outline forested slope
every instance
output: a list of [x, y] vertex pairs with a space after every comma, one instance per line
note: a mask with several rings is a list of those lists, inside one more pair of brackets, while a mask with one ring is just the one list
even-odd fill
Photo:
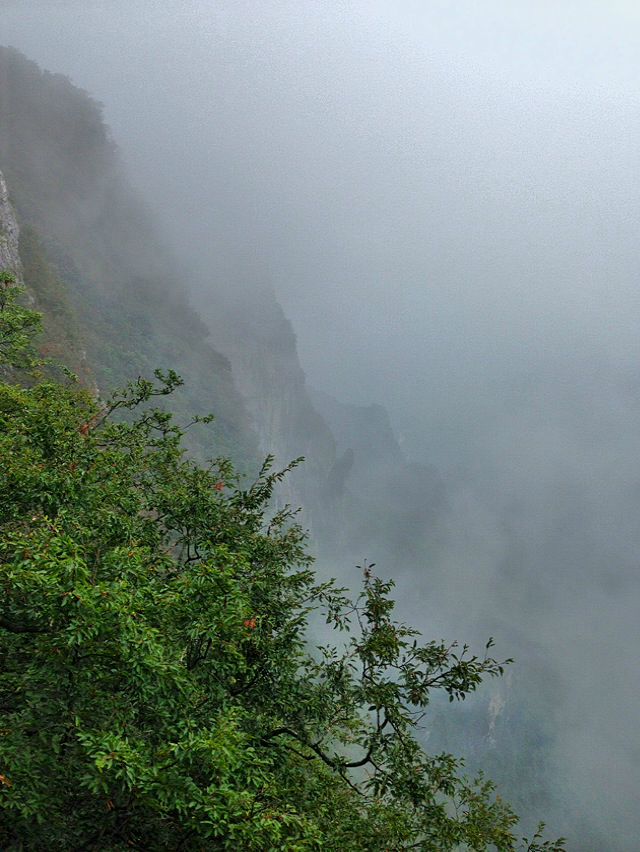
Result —
[[154, 230], [147, 211], [128, 185], [117, 152], [102, 119], [100, 105], [62, 76], [44, 72], [12, 48], [0, 48], [0, 162], [20, 226], [20, 251], [27, 289], [45, 314], [45, 353], [68, 362], [88, 384], [96, 384], [103, 394], [139, 374], [150, 375], [155, 368], [175, 369], [189, 378], [184, 390], [175, 396], [176, 407], [202, 414], [215, 409], [216, 420], [207, 437], [194, 434], [190, 442], [203, 454], [231, 453], [236, 459], [256, 463], [257, 447], [249, 416], [233, 382], [229, 361], [207, 342], [208, 330], [187, 302], [182, 272]]

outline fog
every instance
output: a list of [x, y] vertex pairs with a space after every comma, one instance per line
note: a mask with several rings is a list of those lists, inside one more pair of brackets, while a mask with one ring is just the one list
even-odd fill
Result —
[[448, 487], [450, 538], [432, 582], [394, 566], [379, 566], [396, 577], [404, 611], [426, 631], [474, 639], [492, 632], [530, 679], [531, 699], [549, 709], [566, 800], [552, 816], [553, 830], [572, 834], [572, 848], [626, 850], [637, 847], [640, 752], [638, 747], [640, 490], [640, 299], [636, 280], [640, 166], [637, 58], [640, 12], [630, 1], [571, 2], [363, 0], [295, 3], [284, 0], [140, 2], [0, 0], [0, 43], [13, 45], [49, 70], [62, 72], [100, 101], [132, 180], [151, 205], [175, 251], [181, 256], [195, 300], [204, 305], [222, 288], [273, 287], [297, 334], [300, 359], [311, 384], [346, 401], [387, 406], [407, 457], [437, 466]]

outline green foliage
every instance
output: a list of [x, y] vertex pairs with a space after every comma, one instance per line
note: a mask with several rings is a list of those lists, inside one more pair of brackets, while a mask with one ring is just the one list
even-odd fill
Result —
[[14, 275], [6, 270], [0, 270], [0, 370], [6, 371], [11, 368], [28, 368], [36, 365], [37, 359], [31, 343], [34, 333], [40, 331], [42, 324], [40, 314], [20, 304], [19, 299], [24, 293], [24, 289], [18, 286]]
[[39, 339], [38, 352], [42, 357], [66, 364], [80, 379], [87, 386], [91, 386], [94, 382], [83, 354], [83, 345], [76, 313], [66, 284], [47, 260], [45, 247], [37, 232], [32, 226], [27, 225], [21, 228], [19, 243], [25, 281], [28, 282], [29, 292], [35, 297], [35, 304], [43, 316], [43, 332]]
[[[289, 508], [270, 514], [270, 496], [286, 471], [273, 472], [269, 459], [248, 488], [224, 458], [201, 467], [184, 455], [182, 429], [152, 402], [182, 384], [176, 373], [157, 373], [155, 382], [139, 379], [101, 406], [81, 387], [42, 380], [30, 387], [0, 384], [0, 847], [9, 850], [49, 849], [239, 850], [562, 849], [561, 843], [518, 841], [512, 831], [518, 819], [482, 777], [472, 784], [460, 776], [461, 763], [448, 754], [429, 756], [420, 749], [414, 735], [434, 690], [443, 690], [453, 700], [464, 699], [485, 677], [502, 673], [499, 661], [435, 642], [421, 643], [416, 632], [394, 621], [391, 587], [365, 568], [363, 592], [352, 602], [330, 583], [317, 585], [304, 548], [304, 536]], [[14, 364], [35, 318], [7, 297], [2, 314], [0, 352]], [[320, 606], [342, 642], [313, 651], [306, 643], [307, 617]]]

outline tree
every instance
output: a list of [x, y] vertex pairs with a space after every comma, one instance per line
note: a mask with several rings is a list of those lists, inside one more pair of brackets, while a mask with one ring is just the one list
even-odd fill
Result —
[[17, 285], [15, 275], [4, 269], [0, 269], [0, 370], [6, 371], [18, 367], [26, 368], [35, 365], [35, 355], [30, 344], [34, 334], [41, 330], [41, 318], [40, 314], [21, 305], [17, 300], [17, 296], [24, 292]]
[[[69, 378], [60, 383], [41, 376], [27, 386], [0, 384], [0, 844], [3, 849], [285, 850], [482, 849], [562, 849], [562, 842], [518, 841], [512, 831], [518, 820], [483, 778], [472, 784], [460, 776], [460, 762], [449, 755], [426, 756], [414, 735], [434, 689], [444, 690], [453, 702], [473, 691], [484, 676], [501, 674], [502, 663], [434, 642], [420, 643], [416, 632], [392, 620], [391, 586], [364, 568], [363, 591], [354, 602], [332, 583], [317, 584], [304, 548], [304, 535], [288, 507], [274, 514], [268, 509], [274, 486], [288, 471], [273, 472], [269, 458], [254, 483], [246, 487], [227, 459], [217, 459], [204, 469], [189, 459], [181, 446], [182, 430], [153, 401], [182, 383], [177, 374], [156, 372], [156, 382], [139, 379], [102, 406]], [[11, 280], [3, 293], [0, 360], [33, 368], [33, 356], [25, 355], [28, 333], [38, 327], [37, 314], [17, 304], [19, 290]], [[344, 641], [314, 651], [307, 643], [307, 618], [319, 606]]]

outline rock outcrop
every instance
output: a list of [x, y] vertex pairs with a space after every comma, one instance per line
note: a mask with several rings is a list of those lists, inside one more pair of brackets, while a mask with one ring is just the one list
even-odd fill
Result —
[[0, 171], [0, 269], [6, 269], [13, 273], [18, 280], [22, 281], [22, 266], [19, 253], [19, 228], [14, 208], [10, 200], [8, 188], [2, 171]]
[[281, 467], [298, 457], [305, 457], [304, 465], [283, 481], [280, 498], [292, 504], [304, 506], [308, 523], [318, 522], [318, 495], [336, 460], [335, 440], [328, 425], [309, 399], [305, 376], [298, 359], [296, 338], [291, 324], [271, 291], [252, 292], [246, 299], [216, 299], [214, 310], [203, 309], [204, 320], [209, 324], [216, 343], [231, 361], [233, 374], [254, 420], [262, 453], [275, 455], [276, 464]]

